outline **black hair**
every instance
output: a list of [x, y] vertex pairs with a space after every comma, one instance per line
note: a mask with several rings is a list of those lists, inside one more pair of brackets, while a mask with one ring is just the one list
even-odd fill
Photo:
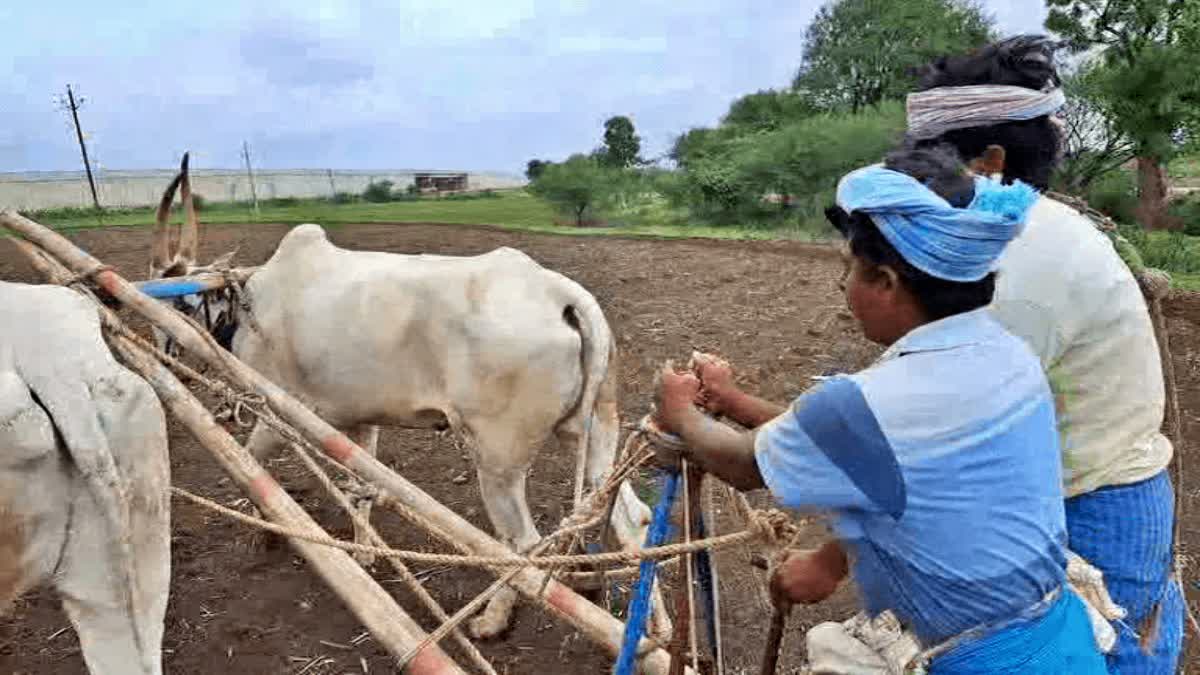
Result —
[[[984, 307], [992, 301], [995, 285], [994, 272], [976, 282], [956, 282], [938, 278], [916, 268], [903, 258], [881, 233], [869, 215], [858, 211], [847, 213], [837, 205], [825, 210], [826, 217], [848, 241], [851, 253], [875, 269], [884, 265], [895, 270], [901, 283], [913, 294], [928, 320], [933, 321]], [[910, 175], [956, 206], [965, 207], [974, 198], [974, 182], [953, 149], [945, 146], [907, 147], [888, 154], [885, 164], [887, 168]]]
[[[940, 58], [920, 70], [919, 91], [933, 88], [978, 85], [1006, 85], [1038, 90], [1061, 85], [1054, 61], [1054, 51], [1063, 45], [1038, 35], [1021, 35], [987, 45], [969, 54]], [[916, 145], [948, 143], [954, 146], [963, 157], [970, 159], [981, 156], [989, 145], [1001, 145], [1005, 151], [1004, 177], [1006, 182], [1018, 179], [1043, 190], [1048, 188], [1059, 154], [1058, 149], [1063, 140], [1059, 131], [1047, 115], [1033, 119], [951, 130], [935, 139], [920, 141]]]

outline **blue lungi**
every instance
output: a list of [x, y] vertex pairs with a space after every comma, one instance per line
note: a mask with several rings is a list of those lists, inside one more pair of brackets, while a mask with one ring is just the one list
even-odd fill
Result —
[[1032, 675], [1104, 675], [1107, 671], [1103, 657], [1097, 649], [1094, 634], [1083, 602], [1070, 589], [1064, 589], [1056, 600], [1037, 617], [1017, 620], [977, 639], [968, 642], [933, 660], [928, 671], [931, 675], [998, 675], [1004, 673]]
[[[1178, 581], [1173, 578], [1172, 544], [1174, 519], [1174, 492], [1166, 470], [1152, 478], [1133, 484], [1107, 487], [1066, 500], [1066, 517], [1070, 548], [1102, 572], [1111, 598], [1129, 612], [1124, 621], [1114, 625], [1118, 634], [1118, 644], [1107, 657], [1110, 673], [1124, 675], [1174, 675], [1180, 654], [1183, 634], [1184, 600]], [[1148, 619], [1155, 610], [1160, 612], [1157, 623], [1157, 635], [1149, 654], [1141, 649], [1138, 633], [1150, 629]]]

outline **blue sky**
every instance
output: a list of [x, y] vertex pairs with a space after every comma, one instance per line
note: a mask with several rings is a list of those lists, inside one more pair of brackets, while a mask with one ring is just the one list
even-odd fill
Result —
[[[155, 3], [132, 0], [119, 2], [3, 2], [0, 23], [8, 29], [0, 48], [0, 171], [71, 170], [82, 168], [67, 115], [57, 109], [55, 98], [71, 82], [87, 100], [80, 113], [92, 153], [102, 167], [113, 169], [169, 168], [186, 148], [192, 151], [194, 167], [237, 167], [242, 139], [250, 141], [256, 164], [264, 168], [447, 168], [520, 172], [529, 157], [557, 159], [598, 145], [603, 120], [614, 114], [629, 114], [640, 132], [647, 157], [664, 152], [675, 135], [693, 126], [714, 124], [735, 97], [764, 88], [787, 86], [799, 62], [804, 30], [821, 3], [817, 0], [613, 0], [551, 3], [538, 0], [368, 1]], [[1042, 0], [984, 1], [1004, 33], [1040, 31], [1045, 12]]]

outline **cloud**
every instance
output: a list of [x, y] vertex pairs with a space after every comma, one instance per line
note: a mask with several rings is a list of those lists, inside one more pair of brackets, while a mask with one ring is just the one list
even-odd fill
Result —
[[[0, 170], [77, 169], [79, 162], [72, 131], [50, 101], [70, 81], [92, 100], [80, 115], [96, 155], [110, 168], [169, 167], [183, 149], [192, 149], [204, 167], [237, 167], [242, 139], [248, 139], [264, 167], [377, 168], [436, 166], [519, 171], [530, 157], [559, 158], [599, 145], [605, 118], [624, 114], [634, 119], [648, 157], [664, 152], [674, 136], [694, 126], [715, 124], [734, 98], [761, 89], [786, 86], [799, 62], [805, 28], [823, 0], [696, 0], [687, 4], [662, 0], [459, 0], [453, 4], [437, 0], [314, 0], [296, 4], [267, 0], [209, 0], [203, 13], [185, 4], [161, 5], [135, 0], [113, 6], [76, 0], [69, 14], [50, 3], [0, 3], [0, 23], [23, 27], [7, 38], [0, 77]], [[1005, 33], [1037, 29], [1045, 12], [1040, 0], [986, 1]]]
[[628, 37], [611, 35], [580, 35], [560, 38], [554, 45], [555, 50], [564, 53], [615, 52], [640, 53], [652, 53], [665, 52], [668, 47], [667, 38], [663, 36]]
[[270, 26], [242, 34], [239, 43], [239, 52], [243, 64], [264, 74], [268, 82], [286, 86], [340, 87], [371, 78], [375, 71], [373, 65], [339, 53], [337, 45], [306, 34], [303, 27]]

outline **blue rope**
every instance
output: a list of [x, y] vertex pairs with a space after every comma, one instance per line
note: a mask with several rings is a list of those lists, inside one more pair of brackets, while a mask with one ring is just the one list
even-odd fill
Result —
[[[628, 607], [625, 629], [620, 652], [613, 671], [614, 675], [634, 675], [637, 647], [643, 635], [649, 610], [651, 592], [656, 575], [657, 560], [644, 559], [639, 566], [639, 573], [634, 595]], [[660, 498], [654, 509], [651, 523], [643, 546], [647, 548], [663, 545], [669, 535], [671, 510], [680, 480], [680, 473], [677, 469], [664, 473]]]

